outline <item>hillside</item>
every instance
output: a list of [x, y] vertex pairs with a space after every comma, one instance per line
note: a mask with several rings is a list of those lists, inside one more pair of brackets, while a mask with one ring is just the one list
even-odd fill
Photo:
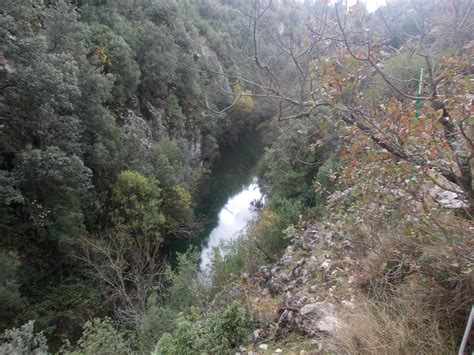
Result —
[[[370, 13], [363, 2], [268, 0], [20, 0], [4, 0], [0, 9], [0, 283], [0, 353], [129, 354], [339, 353], [344, 354], [445, 354], [458, 352], [474, 300], [474, 125], [473, 110], [474, 6], [471, 0], [392, 0]], [[251, 187], [259, 192], [250, 205], [229, 207], [239, 193]], [[205, 248], [212, 261], [208, 269], [201, 267]], [[211, 235], [222, 241], [217, 248], [207, 243]], [[464, 351], [467, 355], [473, 346], [471, 330]], [[237, 235], [225, 235], [239, 226], [247, 224]]]

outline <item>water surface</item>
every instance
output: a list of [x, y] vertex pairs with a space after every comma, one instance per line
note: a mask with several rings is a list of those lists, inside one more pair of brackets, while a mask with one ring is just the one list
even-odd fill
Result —
[[212, 230], [204, 241], [201, 256], [200, 270], [205, 271], [209, 268], [214, 247], [218, 246], [221, 242], [235, 239], [247, 226], [250, 221], [256, 217], [257, 210], [251, 203], [255, 201], [261, 201], [263, 197], [257, 182], [256, 176], [248, 186], [242, 186], [242, 190], [230, 197], [218, 214], [217, 224]]
[[201, 264], [201, 270], [205, 271], [209, 265], [213, 247], [217, 246], [222, 241], [228, 241], [236, 237], [258, 213], [251, 202], [262, 199], [262, 194], [258, 186], [255, 169], [258, 160], [263, 152], [263, 146], [259, 134], [255, 132], [249, 132], [242, 137], [237, 145], [222, 150], [220, 156], [214, 164], [210, 180], [202, 188], [201, 197], [198, 201], [196, 209], [196, 216], [204, 222], [204, 229], [200, 236]]

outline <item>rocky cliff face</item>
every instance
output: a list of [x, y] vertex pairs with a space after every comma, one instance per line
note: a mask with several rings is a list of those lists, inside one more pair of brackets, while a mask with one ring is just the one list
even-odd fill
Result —
[[[318, 342], [316, 348], [321, 352], [331, 350], [324, 343], [324, 338], [334, 332], [343, 322], [343, 314], [355, 308], [355, 303], [352, 286], [357, 276], [358, 263], [355, 256], [358, 252], [352, 243], [341, 235], [336, 234], [329, 225], [319, 223], [307, 223], [293, 232], [290, 245], [286, 249], [282, 257], [274, 264], [262, 266], [254, 276], [243, 275], [244, 283], [237, 288], [235, 296], [244, 298], [264, 325], [267, 321], [268, 328], [254, 331], [253, 340], [256, 344], [260, 344], [284, 338], [294, 331]], [[272, 317], [267, 315], [273, 311]]]
[[[121, 111], [117, 116], [118, 121], [122, 123], [123, 130], [127, 139], [138, 138], [145, 148], [151, 149], [156, 141], [163, 137], [173, 140], [179, 140], [180, 144], [188, 153], [191, 160], [196, 163], [203, 161], [203, 145], [204, 139], [202, 130], [199, 125], [188, 125], [194, 128], [188, 128], [176, 129], [169, 126], [169, 123], [173, 121], [167, 114], [162, 102], [145, 99], [141, 100], [136, 97], [130, 103], [129, 108]], [[196, 42], [195, 59], [203, 57], [210, 63], [216, 72], [224, 73], [224, 67], [219, 59], [217, 54], [210, 46], [207, 39], [200, 34]], [[212, 92], [217, 92], [222, 97], [213, 97], [212, 101], [216, 102], [221, 101], [225, 101], [228, 94], [232, 92], [228, 79], [224, 76], [216, 75], [215, 82], [205, 85], [212, 85]]]
[[125, 134], [126, 139], [130, 139], [139, 140], [142, 145], [147, 149], [152, 149], [155, 142], [164, 137], [180, 141], [180, 146], [185, 149], [189, 156], [191, 161], [200, 162], [202, 158], [202, 143], [203, 137], [200, 129], [196, 128], [191, 131], [175, 132], [171, 136], [168, 127], [164, 124], [165, 110], [161, 108], [157, 108], [148, 102], [147, 106], [150, 119], [145, 119], [141, 113], [130, 109], [125, 110], [118, 114], [118, 118], [122, 124], [122, 128]]

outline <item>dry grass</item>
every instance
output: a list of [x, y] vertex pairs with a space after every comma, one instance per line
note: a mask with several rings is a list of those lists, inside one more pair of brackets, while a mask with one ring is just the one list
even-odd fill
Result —
[[343, 325], [332, 340], [337, 353], [360, 354], [448, 354], [455, 353], [460, 341], [470, 309], [474, 299], [474, 283], [473, 260], [474, 253], [473, 222], [448, 213], [432, 214], [424, 218], [418, 225], [406, 226], [388, 226], [384, 229], [366, 228], [377, 232], [358, 237], [368, 245], [366, 251], [357, 253], [360, 268], [356, 271], [359, 290], [356, 301], [361, 307], [345, 315]]
[[454, 346], [446, 341], [446, 336], [441, 332], [437, 322], [433, 319], [431, 311], [427, 309], [419, 298], [414, 294], [408, 291], [399, 294], [395, 298], [393, 294], [390, 300], [382, 300], [376, 301], [366, 298], [364, 306], [344, 315], [344, 323], [333, 336], [331, 341], [339, 353], [356, 354], [450, 354], [455, 352]]

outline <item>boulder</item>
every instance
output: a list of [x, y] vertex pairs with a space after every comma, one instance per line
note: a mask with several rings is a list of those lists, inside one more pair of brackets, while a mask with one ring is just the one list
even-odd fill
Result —
[[297, 324], [299, 330], [303, 333], [308, 335], [312, 335], [323, 332], [330, 333], [334, 331], [338, 324], [338, 320], [336, 316], [336, 306], [330, 302], [324, 301], [322, 302], [311, 303], [304, 306], [300, 309]]
[[449, 191], [443, 190], [438, 187], [436, 187], [430, 190], [430, 194], [434, 201], [435, 201], [443, 207], [450, 209], [458, 209], [467, 208], [468, 204], [463, 200], [462, 193], [458, 187], [456, 190]]

